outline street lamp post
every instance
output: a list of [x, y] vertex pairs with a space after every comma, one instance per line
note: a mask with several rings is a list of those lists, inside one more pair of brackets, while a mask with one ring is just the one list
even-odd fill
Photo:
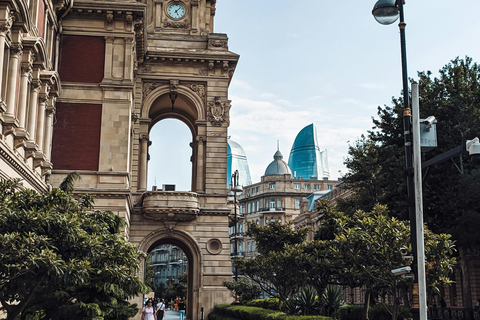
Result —
[[[413, 159], [412, 114], [410, 106], [407, 68], [405, 28], [406, 24], [404, 20], [403, 0], [378, 0], [372, 11], [374, 18], [381, 24], [388, 25], [393, 23], [400, 17], [399, 27], [400, 31], [403, 92], [404, 107], [403, 114], [404, 140], [406, 159], [407, 189], [407, 199], [411, 232], [412, 255], [413, 257], [412, 266], [414, 277], [413, 297], [412, 310], [416, 317], [420, 316], [422, 319], [427, 315], [418, 314], [419, 304], [419, 285], [418, 281], [419, 277], [418, 266], [417, 235], [417, 221], [415, 206], [415, 187]], [[423, 244], [419, 247], [423, 248]]]
[[[234, 256], [235, 258], [238, 254], [238, 245], [237, 220], [237, 196], [241, 195], [242, 191], [242, 187], [239, 183], [239, 173], [237, 169], [231, 176], [231, 180], [229, 196], [230, 199], [233, 200], [234, 208]], [[235, 273], [234, 280], [237, 281], [238, 279], [238, 270], [236, 266], [235, 267]]]

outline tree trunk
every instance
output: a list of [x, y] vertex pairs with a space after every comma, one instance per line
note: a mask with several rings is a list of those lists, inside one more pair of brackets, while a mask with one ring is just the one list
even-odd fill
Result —
[[462, 291], [463, 307], [468, 309], [472, 309], [472, 298], [471, 294], [470, 275], [469, 261], [468, 261], [466, 249], [463, 247], [459, 247], [458, 250], [460, 257], [460, 265], [463, 279], [461, 280], [462, 286]]
[[368, 314], [370, 302], [371, 293], [370, 290], [366, 290], [365, 293], [364, 309], [363, 312], [362, 320], [368, 320]]

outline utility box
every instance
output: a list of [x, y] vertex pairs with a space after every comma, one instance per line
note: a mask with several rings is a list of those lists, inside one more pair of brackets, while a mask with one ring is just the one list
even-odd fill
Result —
[[437, 120], [429, 121], [426, 119], [421, 119], [419, 120], [420, 124], [420, 138], [421, 152], [427, 152], [433, 150], [436, 146], [437, 148], [437, 133], [436, 126]]

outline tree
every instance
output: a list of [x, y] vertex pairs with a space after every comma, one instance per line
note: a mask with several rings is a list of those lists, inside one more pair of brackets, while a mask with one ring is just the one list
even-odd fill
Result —
[[[376, 205], [370, 213], [359, 210], [350, 215], [346, 214], [339, 214], [327, 201], [323, 200], [319, 204], [318, 208], [324, 223], [317, 234], [330, 235], [333, 229], [333, 237], [329, 236], [330, 246], [334, 251], [336, 269], [338, 273], [336, 279], [339, 284], [353, 287], [360, 286], [365, 286], [365, 298], [364, 319], [367, 315], [371, 295], [389, 295], [399, 298], [394, 300], [393, 319], [395, 319], [398, 311], [398, 301], [401, 296], [401, 288], [405, 288], [410, 282], [406, 279], [397, 277], [391, 273], [391, 270], [408, 265], [412, 262], [405, 259], [399, 250], [404, 247], [410, 249], [410, 228], [408, 223], [390, 216], [385, 205]], [[448, 234], [435, 234], [427, 229], [425, 233], [427, 267], [430, 267], [427, 277], [430, 292], [435, 292], [439, 287], [450, 283], [448, 276], [455, 259], [452, 255], [454, 251], [454, 245]], [[321, 229], [326, 228], [328, 233]]]
[[[344, 176], [345, 183], [354, 189], [361, 196], [351, 198], [341, 203], [341, 209], [347, 211], [368, 210], [378, 203], [387, 205], [391, 215], [403, 220], [408, 218], [405, 167], [405, 159], [402, 116], [403, 110], [403, 98], [392, 98], [392, 106], [378, 107], [378, 118], [373, 120], [374, 128], [368, 132], [368, 137], [349, 147], [349, 156], [345, 163], [350, 172]], [[465, 154], [449, 161], [431, 166], [423, 182], [424, 218], [427, 224], [434, 232], [452, 234], [458, 245], [463, 281], [463, 296], [464, 307], [471, 308], [470, 270], [469, 253], [478, 248], [480, 237], [477, 232], [469, 233], [461, 230], [467, 226], [475, 230], [480, 228], [480, 205], [477, 200], [480, 188], [480, 173]], [[439, 70], [439, 77], [433, 78], [431, 71], [419, 72], [420, 117], [425, 118], [433, 114], [437, 119], [437, 137], [438, 147], [424, 156], [425, 160], [432, 158], [462, 144], [465, 139], [471, 139], [480, 135], [480, 66], [467, 57], [463, 60], [458, 57]], [[361, 183], [363, 178], [369, 176], [381, 193], [371, 193], [369, 186]]]
[[247, 236], [253, 237], [255, 239], [258, 252], [257, 256], [253, 258], [238, 258], [233, 262], [244, 275], [249, 277], [253, 282], [259, 285], [264, 292], [275, 296], [285, 301], [293, 294], [305, 283], [308, 272], [308, 257], [302, 248], [302, 244], [309, 229], [304, 228], [293, 230], [291, 224], [285, 224], [283, 225], [278, 222], [272, 222], [264, 226], [259, 226], [250, 222], [248, 226]]
[[223, 284], [232, 294], [235, 300], [239, 302], [240, 304], [244, 304], [249, 301], [256, 299], [262, 292], [261, 288], [257, 284], [253, 283], [247, 279], [242, 277], [236, 281], [225, 281]]
[[[123, 220], [112, 213], [92, 210], [93, 199], [85, 195], [76, 200], [71, 194], [60, 189], [56, 189], [43, 193], [23, 188], [18, 180], [1, 180], [0, 185], [0, 275], [0, 302], [7, 313], [7, 319], [15, 319], [18, 315], [24, 320], [28, 314], [35, 314], [42, 319], [86, 318], [91, 319], [126, 319], [137, 313], [137, 308], [125, 300], [147, 290], [136, 274], [142, 254], [118, 232]], [[76, 175], [70, 175], [63, 186], [68, 190]]]

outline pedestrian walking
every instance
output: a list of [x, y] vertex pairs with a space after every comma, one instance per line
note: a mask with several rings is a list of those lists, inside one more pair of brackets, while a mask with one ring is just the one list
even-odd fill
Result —
[[145, 306], [143, 307], [142, 311], [142, 315], [141, 320], [157, 320], [156, 313], [154, 308], [152, 299], [148, 299]]
[[185, 320], [185, 315], [186, 307], [184, 302], [181, 298], [178, 303], [178, 311], [179, 309], [180, 320]]
[[159, 303], [157, 305], [157, 320], [162, 320], [165, 314], [165, 303], [163, 299], [160, 299]]

